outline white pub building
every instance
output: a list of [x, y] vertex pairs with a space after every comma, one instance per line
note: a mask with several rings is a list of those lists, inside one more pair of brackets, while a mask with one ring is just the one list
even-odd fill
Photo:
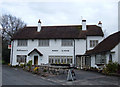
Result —
[[41, 26], [41, 22], [39, 19], [38, 24], [38, 26], [29, 26], [22, 28], [24, 29], [19, 29], [19, 31], [13, 35], [11, 42], [11, 52], [10, 63], [12, 66], [17, 65], [20, 63], [26, 63], [30, 60], [32, 60], [32, 65], [51, 64], [55, 63], [56, 64], [73, 64], [78, 67], [81, 67], [81, 69], [83, 65], [92, 65], [91, 59], [89, 56], [85, 55], [84, 55], [88, 49], [89, 50], [93, 49], [95, 46], [103, 40], [103, 36], [104, 36], [102, 29], [102, 23], [100, 22], [99, 21], [98, 25], [86, 25], [86, 20], [82, 20], [82, 25], [73, 25], [55, 26]]

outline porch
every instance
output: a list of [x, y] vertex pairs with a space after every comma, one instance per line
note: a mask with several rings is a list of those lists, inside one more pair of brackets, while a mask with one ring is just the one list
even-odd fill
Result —
[[88, 55], [76, 55], [76, 67], [82, 69], [86, 68], [90, 68], [91, 64], [91, 57]]

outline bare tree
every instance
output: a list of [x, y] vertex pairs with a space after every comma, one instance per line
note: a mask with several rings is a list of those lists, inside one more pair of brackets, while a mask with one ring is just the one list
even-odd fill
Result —
[[3, 29], [0, 29], [1, 32], [0, 33], [2, 33], [2, 60], [3, 62], [1, 63], [9, 63], [10, 59], [10, 50], [8, 48], [8, 44], [10, 44], [11, 38], [15, 32], [16, 32], [20, 29], [26, 26], [26, 25], [21, 19], [16, 17], [9, 14], [5, 14], [1, 16], [0, 19], [0, 24], [2, 28]]
[[21, 19], [16, 17], [9, 14], [6, 14], [2, 15], [0, 19], [0, 23], [2, 27], [2, 34], [3, 40], [5, 40], [10, 41], [10, 40], [14, 33], [18, 31], [20, 29], [26, 26], [26, 25]]

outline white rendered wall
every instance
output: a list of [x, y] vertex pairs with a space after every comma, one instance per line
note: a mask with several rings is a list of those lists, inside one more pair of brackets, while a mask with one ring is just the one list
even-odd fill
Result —
[[94, 48], [92, 47], [90, 47], [90, 40], [98, 40], [98, 44], [99, 43], [103, 40], [103, 37], [101, 36], [87, 36], [87, 50], [90, 50]]
[[75, 42], [75, 55], [84, 55], [86, 51], [86, 39], [76, 39]]
[[96, 66], [95, 63], [95, 55], [91, 55], [91, 67], [95, 67]]
[[120, 49], [119, 51], [120, 42], [116, 47], [111, 50], [111, 52], [116, 52], [114, 53], [113, 54], [113, 58], [112, 56], [113, 62], [117, 62], [120, 63], [119, 61], [120, 55], [119, 57], [120, 54], [119, 53]]
[[[16, 62], [17, 58], [16, 60], [17, 55], [26, 55], [30, 52], [35, 48], [40, 51], [43, 55], [44, 56], [38, 56], [39, 65], [41, 63], [48, 63], [48, 56], [53, 56], [51, 55], [56, 56], [73, 56], [74, 57], [74, 46], [61, 46], [61, 39], [57, 39], [55, 40], [50, 40], [49, 45], [48, 47], [42, 47], [38, 46], [38, 40], [35, 40], [31, 41], [33, 40], [28, 40], [28, 46], [24, 47], [17, 46], [17, 40], [14, 40], [13, 57], [12, 65], [17, 65], [18, 63]], [[34, 55], [37, 55], [35, 54], [33, 55], [27, 56], [27, 62], [32, 59], [33, 60], [32, 58], [34, 58]], [[61, 50], [69, 50], [69, 52], [64, 52]], [[51, 50], [58, 50], [58, 52], [54, 52]], [[16, 51], [18, 50], [26, 50], [24, 51]], [[73, 60], [74, 63], [74, 58]], [[34, 61], [33, 62], [34, 64]]]
[[118, 62], [120, 65], [120, 42], [118, 45]]

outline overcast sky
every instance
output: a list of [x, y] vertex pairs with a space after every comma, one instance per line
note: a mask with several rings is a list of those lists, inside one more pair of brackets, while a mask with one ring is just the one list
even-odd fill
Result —
[[84, 19], [86, 19], [88, 25], [93, 24], [97, 25], [98, 23], [98, 21], [102, 21], [103, 25], [103, 31], [106, 30], [107, 32], [107, 34], [111, 34], [117, 31], [118, 31], [118, 1], [120, 0], [25, 0], [0, 0], [0, 11], [1, 15], [4, 14], [11, 14], [22, 19], [27, 25], [33, 26], [33, 25], [37, 26], [38, 19], [41, 19], [42, 25], [70, 25], [81, 24], [82, 17]]

